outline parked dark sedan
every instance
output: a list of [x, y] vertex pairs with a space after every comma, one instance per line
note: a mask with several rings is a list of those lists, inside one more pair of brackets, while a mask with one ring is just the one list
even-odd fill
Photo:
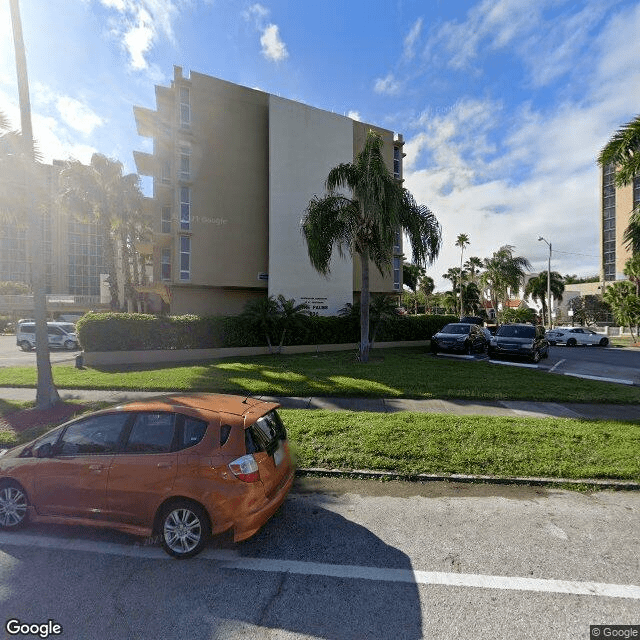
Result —
[[500, 326], [491, 340], [488, 347], [488, 352], [490, 358], [509, 356], [528, 359], [535, 363], [539, 362], [541, 358], [549, 357], [549, 343], [545, 336], [544, 327], [527, 324], [506, 324]]
[[476, 324], [464, 323], [449, 323], [442, 330], [434, 335], [431, 339], [431, 352], [435, 354], [440, 351], [464, 353], [469, 354], [476, 352], [484, 352], [487, 347], [488, 342], [482, 327]]

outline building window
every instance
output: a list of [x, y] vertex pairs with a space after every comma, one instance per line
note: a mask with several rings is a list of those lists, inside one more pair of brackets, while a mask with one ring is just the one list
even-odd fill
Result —
[[191, 210], [191, 190], [187, 187], [180, 187], [180, 226], [181, 230], [190, 230]]
[[180, 152], [180, 178], [183, 180], [190, 180], [190, 160], [191, 152], [188, 147], [181, 147]]
[[75, 295], [100, 296], [100, 273], [107, 273], [104, 261], [103, 237], [98, 224], [94, 222], [86, 223], [70, 220], [67, 227], [68, 239], [68, 271], [69, 293]]
[[640, 204], [640, 176], [635, 176], [633, 183], [633, 202], [634, 208]]
[[190, 280], [190, 267], [191, 245], [191, 238], [188, 236], [180, 236], [180, 280]]
[[395, 237], [393, 251], [396, 254], [402, 254], [402, 232], [401, 230], [397, 230], [395, 234]]
[[400, 289], [400, 281], [401, 259], [398, 255], [393, 258], [393, 286], [394, 290], [399, 291]]
[[161, 279], [166, 281], [167, 280], [171, 280], [171, 249], [162, 249], [161, 260]]
[[603, 228], [604, 230], [602, 241], [603, 269], [605, 280], [616, 280], [616, 248], [615, 244], [616, 208], [615, 169], [613, 165], [607, 165], [603, 170], [602, 205]]
[[170, 161], [164, 161], [162, 164], [161, 181], [164, 185], [170, 183], [171, 172], [170, 165]]
[[401, 178], [401, 153], [399, 147], [394, 147], [393, 168], [394, 178], [399, 179]]
[[171, 233], [171, 207], [162, 207], [161, 230], [161, 232], [167, 234]]
[[189, 87], [180, 87], [180, 123], [182, 127], [187, 128], [191, 125], [190, 92]]

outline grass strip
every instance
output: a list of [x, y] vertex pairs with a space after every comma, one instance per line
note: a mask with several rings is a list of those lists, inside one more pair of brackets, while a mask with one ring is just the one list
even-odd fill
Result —
[[392, 414], [387, 413], [280, 410], [300, 466], [347, 470], [362, 469], [410, 474], [435, 473], [485, 474], [499, 476], [545, 477], [640, 480], [640, 424], [615, 421], [588, 421], [569, 419], [536, 419], [501, 417], [457, 416], [403, 412]]
[[[640, 402], [640, 388], [550, 374], [540, 370], [494, 365], [487, 362], [432, 357], [425, 348], [417, 347], [374, 351], [368, 365], [357, 362], [351, 352], [340, 352], [224, 359], [202, 364], [184, 366], [126, 367], [107, 369], [87, 368], [81, 371], [69, 365], [52, 366], [55, 384], [62, 389], [100, 389], [164, 391], [205, 391], [244, 394], [285, 396], [388, 397], [459, 399], [492, 401], [513, 400], [634, 404]], [[0, 386], [34, 387], [36, 383], [36, 369], [29, 367], [0, 368]]]

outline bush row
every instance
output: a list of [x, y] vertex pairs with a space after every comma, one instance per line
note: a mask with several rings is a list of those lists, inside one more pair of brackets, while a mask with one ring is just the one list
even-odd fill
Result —
[[[186, 315], [182, 316], [156, 316], [144, 314], [104, 313], [88, 313], [78, 322], [77, 327], [80, 343], [85, 351], [112, 351], [267, 346], [266, 330], [243, 316], [223, 317]], [[276, 320], [269, 332], [269, 338], [275, 347], [282, 341], [286, 345], [359, 343], [359, 321], [357, 317], [319, 316], [301, 317], [291, 326], [285, 327], [281, 320]], [[455, 321], [455, 316], [398, 316], [386, 320], [377, 328], [375, 341], [404, 341], [428, 339], [448, 322]], [[370, 329], [374, 330], [374, 320]]]

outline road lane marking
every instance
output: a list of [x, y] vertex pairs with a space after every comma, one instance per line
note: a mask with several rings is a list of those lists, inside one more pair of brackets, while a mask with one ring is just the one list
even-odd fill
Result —
[[599, 381], [616, 383], [623, 384], [631, 386], [635, 384], [633, 380], [612, 378], [575, 373], [568, 372], [564, 372], [563, 375], [586, 379]]
[[[241, 557], [236, 550], [205, 549], [194, 561], [210, 560], [220, 562], [220, 568], [247, 571], [286, 573], [307, 576], [319, 576], [346, 579], [362, 579], [383, 582], [393, 582], [475, 588], [581, 595], [640, 600], [640, 586], [572, 580], [564, 580], [425, 571], [408, 569], [396, 569], [361, 566], [249, 557]], [[25, 546], [76, 552], [81, 551], [103, 554], [169, 561], [174, 561], [158, 547], [129, 545], [88, 540], [68, 539], [16, 533], [0, 533], [0, 546]]]

